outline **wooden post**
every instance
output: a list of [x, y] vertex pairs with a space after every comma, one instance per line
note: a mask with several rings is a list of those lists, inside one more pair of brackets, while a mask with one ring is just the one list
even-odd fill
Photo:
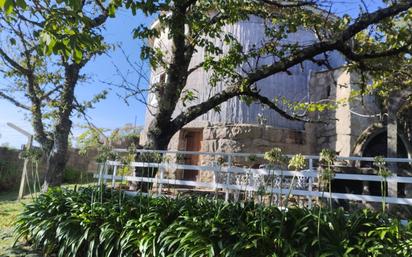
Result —
[[[25, 147], [25, 150], [30, 150], [32, 146], [33, 140], [33, 135], [17, 126], [12, 123], [8, 122], [7, 125], [20, 133], [24, 135], [28, 138], [28, 140]], [[27, 158], [25, 158], [23, 168], [19, 191], [18, 197], [17, 199], [19, 200], [23, 197], [24, 191], [25, 180], [27, 176], [27, 171], [29, 159]]]
[[[29, 158], [25, 157], [24, 162], [22, 174], [20, 184], [19, 192], [18, 196], [18, 200], [20, 200], [23, 198], [24, 192], [25, 180], [27, 176], [27, 170], [29, 162]], [[31, 150], [33, 139], [32, 135], [28, 136], [28, 142], [27, 142], [24, 150], [27, 151]]]

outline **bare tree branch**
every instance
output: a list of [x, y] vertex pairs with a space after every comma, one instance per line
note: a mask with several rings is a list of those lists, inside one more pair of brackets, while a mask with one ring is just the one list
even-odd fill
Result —
[[0, 55], [2, 59], [6, 62], [12, 67], [23, 74], [28, 74], [30, 71], [22, 66], [16, 61], [11, 58], [1, 47], [0, 49]]
[[172, 121], [173, 127], [173, 131], [177, 131], [185, 125], [199, 116], [206, 113], [219, 105], [232, 98], [240, 95], [240, 89], [236, 86], [231, 86], [209, 98], [208, 100], [198, 104], [190, 107], [185, 111], [181, 113], [175, 118]]
[[373, 59], [387, 57], [394, 56], [403, 53], [408, 52], [411, 47], [411, 45], [405, 45], [401, 47], [397, 48], [390, 49], [385, 51], [377, 52], [362, 53], [360, 54], [354, 52], [353, 49], [346, 45], [342, 45], [339, 49], [347, 58], [353, 61], [362, 61], [368, 59]]
[[33, 25], [37, 26], [41, 28], [44, 26], [44, 22], [39, 22], [29, 19], [23, 15], [21, 14], [20, 13], [17, 9], [16, 11], [17, 13], [19, 18], [22, 20], [27, 22]]
[[43, 100], [48, 99], [46, 100], [50, 100], [50, 96], [55, 93], [59, 91], [62, 87], [64, 85], [58, 85], [56, 86], [52, 89], [47, 92], [46, 92], [42, 95], [40, 99]]
[[30, 111], [30, 107], [21, 103], [22, 102], [17, 101], [15, 97], [12, 97], [8, 95], [3, 92], [0, 91], [0, 98], [2, 98], [10, 102], [16, 106], [25, 110], [26, 110]]
[[285, 72], [290, 68], [298, 64], [325, 52], [339, 49], [343, 47], [347, 41], [357, 34], [371, 25], [379, 22], [389, 17], [391, 17], [407, 10], [412, 7], [412, 1], [408, 1], [398, 3], [386, 8], [378, 10], [374, 12], [361, 15], [355, 22], [342, 32], [336, 35], [334, 39], [316, 43], [300, 50], [293, 55], [282, 59], [281, 60], [249, 74], [248, 75], [248, 80], [251, 85], [256, 82], [279, 72]]
[[108, 8], [105, 8], [100, 0], [95, 0], [96, 5], [101, 9], [102, 13], [93, 19], [91, 23], [90, 23], [88, 27], [90, 28], [94, 28], [98, 27], [104, 23], [107, 19], [109, 17], [109, 13], [107, 9]]
[[285, 111], [268, 98], [259, 94], [259, 93], [252, 90], [242, 90], [237, 86], [232, 86], [222, 91], [209, 98], [208, 100], [196, 105], [190, 107], [186, 110], [181, 113], [175, 118], [170, 122], [173, 124], [172, 129], [177, 132], [180, 129], [185, 125], [199, 116], [206, 113], [221, 104], [234, 97], [241, 96], [248, 96], [266, 105], [277, 112], [283, 117], [287, 119], [296, 121], [313, 122], [319, 122], [303, 118], [297, 115], [290, 114]]
[[256, 92], [251, 91], [247, 93], [247, 96], [249, 96], [263, 104], [274, 110], [278, 113], [283, 117], [289, 120], [296, 121], [301, 121], [309, 123], [319, 122], [313, 120], [304, 118], [299, 115], [295, 114], [290, 114], [278, 106], [277, 106], [275, 102], [257, 92]]

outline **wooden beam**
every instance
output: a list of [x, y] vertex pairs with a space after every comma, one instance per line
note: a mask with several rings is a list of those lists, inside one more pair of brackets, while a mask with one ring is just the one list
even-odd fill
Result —
[[7, 125], [12, 128], [19, 132], [27, 137], [32, 137], [32, 134], [31, 134], [25, 130], [19, 127], [12, 123], [8, 122], [7, 121]]
[[[27, 177], [27, 171], [29, 162], [29, 158], [25, 158], [23, 168], [22, 175], [20, 183], [19, 193], [18, 196], [18, 200], [21, 200], [23, 197], [24, 193], [25, 181]], [[28, 138], [28, 142], [27, 142], [24, 150], [27, 151], [31, 149], [33, 141], [33, 137], [30, 135]]]
[[[20, 184], [18, 198], [16, 199], [21, 200], [23, 197], [24, 193], [24, 189], [26, 181], [28, 165], [29, 163], [29, 159], [27, 158], [25, 158], [23, 167], [22, 176], [20, 182]], [[21, 128], [12, 123], [8, 122], [7, 125], [12, 128], [24, 135], [28, 138], [28, 140], [25, 146], [25, 149], [23, 150], [27, 151], [31, 149], [33, 142], [33, 135]]]

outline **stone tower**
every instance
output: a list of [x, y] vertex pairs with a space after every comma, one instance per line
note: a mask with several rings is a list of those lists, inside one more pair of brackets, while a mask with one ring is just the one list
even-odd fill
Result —
[[[220, 105], [219, 110], [213, 110], [199, 117], [186, 126], [174, 136], [169, 145], [169, 149], [180, 150], [195, 150], [219, 152], [263, 152], [275, 146], [282, 147], [286, 153], [311, 153], [311, 143], [313, 139], [307, 132], [304, 123], [286, 119], [276, 112], [259, 104], [248, 105], [238, 98], [234, 98]], [[311, 97], [309, 87], [312, 74], [322, 71], [322, 67], [312, 62], [307, 61], [290, 69], [286, 72], [277, 74], [260, 81], [256, 85], [262, 93], [270, 99], [284, 98], [292, 102], [307, 102]], [[260, 44], [265, 39], [264, 22], [260, 17], [250, 17], [250, 19], [230, 25], [224, 26], [224, 31], [231, 34], [243, 45], [244, 51], [248, 51], [252, 46]], [[179, 103], [176, 108], [175, 115], [191, 105], [201, 102], [225, 87], [225, 83], [217, 83], [216, 87], [211, 87], [209, 83], [211, 73], [199, 68], [189, 76], [186, 87], [196, 93], [197, 99], [189, 103]], [[301, 28], [298, 32], [289, 34], [288, 42], [310, 43], [317, 41], [315, 33]], [[145, 143], [145, 133], [152, 117], [152, 113], [156, 111], [156, 99], [154, 94], [149, 94], [149, 106], [146, 113], [146, 126], [142, 133], [141, 142]], [[166, 51], [171, 48], [167, 35], [163, 35], [151, 42], [152, 46], [161, 47]], [[345, 62], [338, 53], [330, 53], [328, 61], [334, 67], [339, 67]], [[152, 71], [151, 82], [155, 83], [165, 79], [165, 75], [160, 69]], [[204, 60], [204, 49], [198, 49], [190, 66], [194, 66]], [[273, 57], [260, 59], [258, 65], [270, 64], [274, 61]], [[223, 50], [228, 51], [220, 40], [216, 40], [215, 44], [222, 46]]]

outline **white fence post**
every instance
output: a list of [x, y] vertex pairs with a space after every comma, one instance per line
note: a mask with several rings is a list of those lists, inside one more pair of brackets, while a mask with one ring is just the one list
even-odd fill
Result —
[[230, 169], [232, 165], [232, 157], [230, 154], [228, 157], [228, 167], [226, 179], [225, 184], [226, 188], [225, 197], [225, 201], [228, 201], [229, 199], [229, 191], [228, 187], [230, 183]]
[[100, 186], [102, 179], [104, 165], [104, 163], [100, 163], [98, 164], [99, 170], [98, 183]]
[[[309, 178], [309, 182], [308, 191], [311, 193], [313, 190], [313, 178], [311, 175]], [[313, 159], [311, 158], [309, 158], [309, 172], [312, 173], [313, 171]], [[307, 197], [308, 201], [308, 208], [311, 209], [312, 207], [312, 199], [313, 199], [311, 195], [310, 195]]]
[[115, 182], [116, 180], [115, 178], [117, 175], [117, 167], [119, 166], [115, 165], [114, 165], [112, 177], [112, 188], [116, 187], [115, 186]]
[[103, 183], [106, 184], [107, 182], [108, 169], [109, 165], [108, 166], [108, 161], [106, 161], [104, 167], [104, 174]]
[[167, 166], [167, 163], [164, 168], [159, 168], [159, 174], [160, 180], [158, 180], [158, 195], [160, 196], [162, 193], [162, 188], [164, 176], [164, 170]]
[[[388, 191], [387, 193], [387, 197], [393, 197], [397, 198], [398, 196], [398, 184], [397, 173], [392, 173], [392, 176], [388, 177], [386, 183], [387, 183], [387, 187], [386, 187]], [[397, 163], [393, 163], [392, 167], [397, 166]], [[389, 208], [393, 208], [393, 205], [388, 205]], [[395, 168], [395, 172], [397, 172], [397, 168]], [[383, 195], [383, 192], [382, 193]]]
[[[225, 201], [229, 201], [230, 197], [230, 193], [236, 190], [243, 191], [257, 192], [259, 189], [255, 184], [243, 188], [242, 184], [237, 181], [232, 183], [232, 173], [243, 174], [239, 176], [246, 176], [250, 172], [259, 176], [264, 176], [268, 174], [268, 170], [263, 168], [252, 169], [244, 167], [235, 167], [234, 161], [237, 156], [246, 156], [246, 153], [201, 153], [207, 155], [220, 156], [224, 157], [227, 161], [224, 165], [215, 163], [204, 164], [200, 165], [164, 163], [160, 163], [156, 164], [148, 162], [132, 162], [131, 167], [156, 167], [160, 168], [159, 175], [154, 179], [141, 176], [134, 177], [125, 175], [124, 180], [145, 183], [157, 182], [159, 186], [154, 192], [161, 196], [164, 185], [171, 185], [198, 188], [207, 188], [216, 191], [220, 189], [224, 190], [225, 196]], [[324, 196], [321, 192], [315, 191], [315, 187], [317, 179], [315, 161], [320, 157], [314, 156], [306, 156], [308, 163], [308, 173], [306, 180], [307, 182], [304, 188], [293, 191], [293, 194], [299, 195], [307, 199], [307, 208], [313, 208], [316, 199]], [[188, 181], [179, 179], [165, 180], [167, 168], [170, 172], [179, 169], [214, 172], [216, 177], [220, 172], [226, 172], [226, 178], [223, 173], [223, 180], [220, 179], [209, 182], [195, 181]], [[122, 164], [115, 161], [104, 162], [98, 165], [98, 174], [94, 176], [99, 179], [99, 183], [106, 183], [106, 180], [110, 180], [113, 188], [117, 180], [122, 179], [117, 176], [117, 171]], [[335, 192], [331, 195], [328, 194], [323, 197], [361, 202], [381, 202], [383, 197], [364, 194], [340, 193]], [[371, 181], [380, 182], [382, 178], [380, 176], [363, 174], [348, 171], [348, 173], [337, 173], [334, 179], [341, 180], [364, 181]], [[396, 196], [387, 196], [387, 204], [399, 204], [412, 206], [412, 198], [399, 198]], [[412, 177], [398, 175], [393, 177], [388, 178], [388, 183], [401, 183], [412, 184]], [[369, 162], [373, 161], [373, 157], [339, 157], [340, 160], [360, 160]], [[412, 163], [412, 159], [385, 158], [386, 162]], [[291, 177], [295, 175], [295, 172], [275, 170], [274, 174], [278, 176], [282, 175], [286, 177]], [[158, 151], [162, 153], [182, 153], [186, 154], [193, 152], [173, 151]], [[109, 169], [113, 169], [113, 177], [107, 175]], [[258, 155], [263, 158], [263, 153]], [[280, 190], [275, 191], [280, 193]]]

